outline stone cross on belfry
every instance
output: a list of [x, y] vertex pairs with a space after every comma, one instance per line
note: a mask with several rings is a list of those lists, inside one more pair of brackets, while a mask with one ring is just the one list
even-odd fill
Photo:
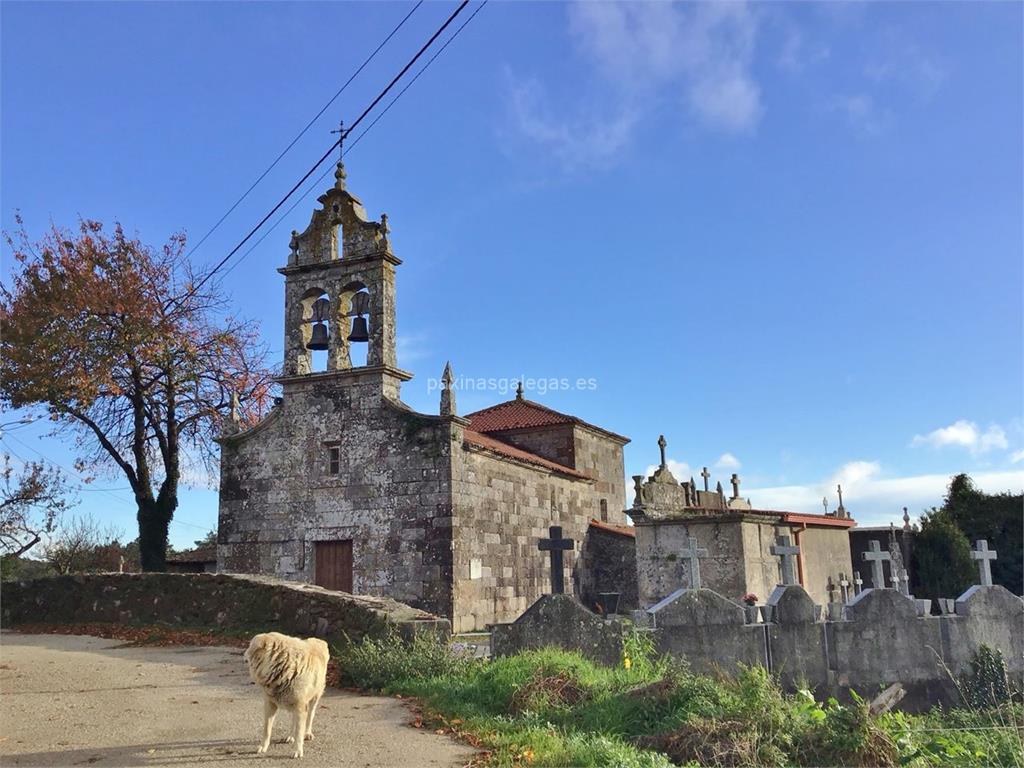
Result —
[[703, 479], [704, 483], [704, 491], [709, 493], [709, 481], [711, 474], [706, 466], [702, 470], [701, 475]]
[[695, 590], [701, 588], [701, 579], [699, 561], [700, 557], [707, 557], [708, 551], [703, 548], [698, 548], [698, 540], [694, 537], [688, 537], [688, 546], [679, 554], [683, 559], [688, 561], [689, 581], [689, 588]]
[[889, 552], [880, 549], [880, 543], [876, 540], [871, 540], [869, 546], [869, 551], [862, 553], [862, 560], [871, 564], [872, 572], [872, 587], [878, 589], [885, 589], [884, 566], [884, 561], [892, 560]]
[[732, 498], [736, 499], [740, 498], [739, 491], [740, 479], [737, 473], [732, 473], [730, 481], [733, 488], [733, 494]]
[[564, 576], [563, 551], [570, 551], [574, 549], [574, 539], [562, 538], [562, 528], [558, 526], [549, 526], [549, 539], [541, 539], [538, 544], [538, 550], [550, 552], [551, 570], [551, 588], [552, 594], [564, 594]]
[[783, 586], [795, 585], [798, 584], [794, 562], [796, 557], [800, 551], [799, 546], [790, 546], [790, 537], [786, 535], [778, 535], [776, 538], [776, 543], [770, 547], [771, 554], [781, 557], [782, 561], [781, 567], [782, 581]]
[[660, 468], [664, 469], [667, 467], [666, 458], [666, 450], [667, 442], [665, 439], [664, 435], [660, 435], [658, 440], [658, 444], [660, 451]]
[[997, 559], [997, 551], [988, 549], [987, 539], [976, 540], [975, 549], [971, 551], [971, 558], [978, 562], [980, 584], [983, 586], [993, 586], [991, 574], [991, 561]]
[[339, 123], [339, 129], [329, 131], [332, 134], [338, 134], [339, 138], [337, 143], [339, 150], [339, 162], [343, 161], [344, 150], [343, 146], [344, 140], [347, 134], [345, 130], [343, 119]]

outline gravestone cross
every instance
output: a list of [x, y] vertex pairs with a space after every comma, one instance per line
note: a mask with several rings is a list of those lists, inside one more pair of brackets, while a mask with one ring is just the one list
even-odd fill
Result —
[[902, 569], [901, 574], [900, 591], [906, 596], [910, 597], [909, 582], [909, 573], [906, 569]]
[[890, 565], [890, 580], [892, 584], [892, 588], [897, 591], [901, 591], [901, 578], [899, 573], [896, 568]]
[[781, 569], [783, 586], [796, 585], [797, 581], [794, 563], [795, 557], [800, 553], [800, 548], [796, 546], [791, 546], [789, 536], [779, 534], [776, 538], [776, 543], [770, 547], [771, 554], [781, 557], [782, 561]]
[[829, 575], [826, 586], [828, 595], [828, 599], [830, 604], [836, 602], [836, 598], [837, 586], [833, 580], [831, 575]]
[[982, 586], [993, 586], [991, 574], [991, 561], [997, 559], [997, 551], [988, 549], [987, 539], [976, 540], [975, 549], [971, 551], [971, 558], [978, 562], [979, 574], [979, 579]]
[[701, 588], [701, 579], [699, 561], [700, 557], [706, 557], [708, 553], [707, 549], [699, 548], [697, 539], [689, 536], [687, 549], [685, 549], [680, 553], [682, 558], [688, 561], [690, 588], [695, 590]]
[[854, 585], [855, 595], [859, 595], [863, 589], [863, 581], [859, 573], [860, 572], [855, 572], [855, 576], [853, 581]]
[[658, 441], [660, 452], [660, 468], [664, 469], [667, 467], [666, 458], [666, 450], [667, 442], [665, 439], [664, 435], [660, 435]]
[[737, 473], [732, 473], [730, 481], [733, 488], [733, 494], [732, 498], [736, 499], [740, 498], [739, 491], [740, 479]]
[[704, 481], [704, 491], [709, 493], [709, 481], [711, 474], [706, 466], [702, 470], [701, 475]]
[[564, 594], [564, 578], [563, 551], [570, 551], [574, 549], [574, 540], [567, 538], [562, 538], [562, 526], [549, 526], [549, 539], [541, 539], [538, 544], [538, 550], [550, 552], [551, 570], [551, 588], [552, 594]]
[[839, 575], [839, 584], [842, 602], [845, 603], [849, 602], [849, 591], [850, 583], [845, 574], [841, 572]]
[[862, 560], [871, 564], [872, 572], [872, 587], [878, 589], [885, 589], [884, 566], [884, 561], [891, 560], [891, 556], [889, 552], [880, 549], [880, 543], [876, 540], [870, 540], [869, 551], [862, 553]]

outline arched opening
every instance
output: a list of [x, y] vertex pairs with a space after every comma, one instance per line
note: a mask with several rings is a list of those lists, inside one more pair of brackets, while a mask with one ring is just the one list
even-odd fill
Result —
[[301, 301], [302, 306], [301, 337], [302, 341], [299, 368], [312, 372], [326, 371], [328, 367], [328, 352], [331, 335], [334, 330], [330, 310], [331, 302], [325, 290], [315, 287], [306, 292]]
[[338, 320], [336, 325], [344, 336], [339, 340], [347, 353], [349, 365], [354, 368], [366, 366], [368, 360], [370, 337], [370, 295], [363, 283], [356, 281], [345, 285], [340, 295], [338, 305]]

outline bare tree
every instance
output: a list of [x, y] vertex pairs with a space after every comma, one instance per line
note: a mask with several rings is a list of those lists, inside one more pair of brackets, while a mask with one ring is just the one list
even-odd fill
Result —
[[68, 487], [63, 473], [56, 467], [48, 466], [41, 462], [26, 463], [17, 474], [12, 466], [10, 456], [5, 453], [0, 478], [0, 555], [18, 557], [26, 553], [41, 541], [45, 535], [53, 532], [59, 517], [74, 501], [68, 498]]
[[70, 524], [60, 526], [44, 548], [45, 559], [57, 573], [64, 574], [113, 569], [108, 556], [111, 549], [120, 549], [121, 532], [112, 526], [104, 527], [90, 515], [83, 515], [74, 517]]

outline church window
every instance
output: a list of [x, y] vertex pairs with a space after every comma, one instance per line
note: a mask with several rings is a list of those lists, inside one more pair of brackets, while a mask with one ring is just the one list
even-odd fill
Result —
[[331, 446], [329, 449], [329, 474], [334, 475], [340, 474], [340, 446]]
[[608, 522], [608, 505], [606, 499], [600, 499], [600, 518], [602, 522]]

